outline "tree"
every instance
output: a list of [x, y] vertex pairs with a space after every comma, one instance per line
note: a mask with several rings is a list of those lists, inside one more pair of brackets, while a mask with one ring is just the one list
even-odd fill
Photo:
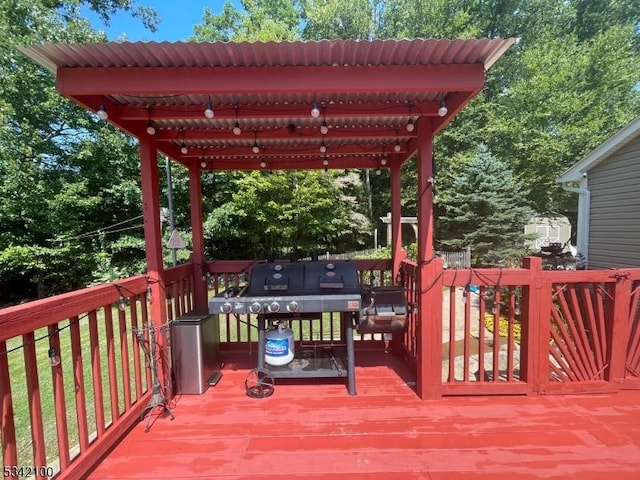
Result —
[[195, 40], [202, 41], [273, 41], [294, 40], [299, 38], [298, 31], [300, 16], [296, 8], [295, 3], [288, 0], [241, 0], [241, 6], [240, 10], [230, 3], [225, 1], [222, 12], [215, 16], [210, 9], [205, 8], [202, 24], [194, 26]]
[[[0, 233], [0, 301], [17, 300], [47, 295], [83, 286], [90, 282], [104, 252], [96, 238], [81, 234], [130, 218], [132, 211], [140, 212], [139, 190], [126, 187], [128, 181], [136, 181], [138, 173], [134, 144], [126, 136], [97, 120], [94, 116], [63, 98], [56, 92], [54, 77], [18, 52], [15, 46], [40, 42], [84, 42], [104, 40], [103, 36], [92, 31], [88, 22], [79, 16], [79, 4], [86, 3], [107, 19], [117, 10], [130, 11], [151, 25], [154, 20], [153, 12], [128, 0], [96, 0], [90, 1], [0, 0], [0, 164], [0, 223], [3, 227]], [[127, 192], [131, 202], [118, 201], [118, 192]]]
[[370, 230], [367, 218], [357, 212], [357, 203], [352, 191], [359, 189], [359, 176], [354, 173], [304, 171], [284, 172], [256, 172], [219, 177], [221, 186], [226, 192], [218, 197], [222, 201], [205, 220], [206, 251], [215, 258], [222, 255], [226, 258], [264, 258], [268, 255], [283, 256], [294, 251], [306, 254], [313, 250], [343, 249], [357, 245], [362, 233]]
[[438, 204], [441, 214], [436, 225], [440, 247], [445, 250], [460, 250], [471, 246], [473, 256], [472, 263], [477, 266], [491, 266], [497, 264], [505, 266], [513, 266], [519, 264], [519, 260], [526, 250], [524, 243], [524, 227], [531, 218], [532, 212], [524, 202], [526, 191], [521, 183], [515, 180], [508, 166], [491, 155], [486, 146], [481, 145], [476, 154], [464, 169], [457, 175], [449, 192], [439, 197]]

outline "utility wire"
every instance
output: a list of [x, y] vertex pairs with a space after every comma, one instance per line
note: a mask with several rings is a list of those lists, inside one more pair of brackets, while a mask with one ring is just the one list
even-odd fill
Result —
[[[138, 215], [138, 216], [101, 228], [75, 236], [64, 237], [60, 238], [49, 239], [49, 241], [58, 242], [62, 242], [71, 240], [75, 240], [99, 235], [105, 233], [115, 233], [124, 230], [110, 230], [115, 227], [143, 218], [143, 215]], [[134, 227], [128, 227], [131, 228], [139, 228], [139, 226]]]

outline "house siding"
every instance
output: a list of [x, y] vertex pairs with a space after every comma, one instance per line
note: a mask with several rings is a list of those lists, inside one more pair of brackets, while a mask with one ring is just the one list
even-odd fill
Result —
[[588, 176], [588, 185], [591, 192], [588, 267], [596, 269], [627, 267], [640, 267], [640, 138], [636, 138], [589, 171]]

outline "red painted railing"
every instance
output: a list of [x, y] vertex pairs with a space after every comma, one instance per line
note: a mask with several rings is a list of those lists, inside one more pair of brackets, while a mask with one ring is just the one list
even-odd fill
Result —
[[[533, 257], [525, 260], [523, 269], [484, 269], [438, 270], [435, 275], [443, 285], [442, 341], [433, 340], [428, 347], [440, 349], [442, 354], [442, 394], [528, 394], [614, 391], [622, 387], [635, 388], [640, 387], [640, 269], [573, 271], [542, 271], [540, 259]], [[428, 290], [431, 286], [417, 287], [417, 264], [404, 261], [400, 275], [413, 305], [418, 305], [418, 288]], [[415, 364], [419, 361], [414, 341], [418, 334], [418, 318], [414, 315], [403, 344], [404, 352]], [[419, 322], [431, 321], [429, 305], [423, 305]]]
[[143, 329], [148, 320], [147, 299], [148, 279], [140, 276], [107, 285], [99, 286], [4, 309], [0, 313], [0, 396], [2, 415], [2, 446], [3, 466], [38, 466], [37, 476], [42, 479], [55, 473], [65, 478], [79, 478], [139, 417], [147, 403], [149, 395], [149, 378], [146, 372], [146, 362], [141, 354], [133, 331]]
[[[418, 286], [418, 266], [404, 261], [400, 276], [411, 306], [408, 331], [392, 341], [415, 368], [421, 360], [416, 339], [420, 338], [421, 323], [431, 321], [430, 311], [445, 313], [441, 317], [443, 336], [430, 347], [440, 350], [442, 361], [441, 393], [446, 394], [484, 394], [497, 393], [526, 394], [612, 391], [621, 388], [640, 388], [640, 269], [564, 272], [542, 270], [538, 259], [527, 259], [522, 269], [439, 270], [427, 285]], [[0, 310], [0, 396], [3, 466], [39, 466], [38, 477], [54, 474], [61, 478], [82, 478], [142, 415], [149, 405], [151, 381], [149, 362], [139, 346], [137, 333], [148, 342], [150, 329], [166, 333], [169, 324], [156, 325], [150, 317], [150, 285], [160, 283], [167, 296], [167, 318], [169, 322], [194, 309], [194, 281], [202, 272], [202, 266], [184, 265], [166, 271], [162, 281], [141, 276]], [[254, 319], [221, 315], [221, 338], [224, 349], [249, 348], [256, 338]], [[204, 267], [214, 294], [232, 285], [241, 285], [253, 262], [208, 262]], [[328, 313], [310, 326], [297, 325], [297, 341], [330, 342], [340, 339], [336, 316]], [[362, 284], [391, 285], [391, 261], [357, 261]], [[424, 292], [444, 286], [439, 309], [419, 304]], [[356, 343], [361, 347], [383, 346], [382, 335], [360, 335]]]

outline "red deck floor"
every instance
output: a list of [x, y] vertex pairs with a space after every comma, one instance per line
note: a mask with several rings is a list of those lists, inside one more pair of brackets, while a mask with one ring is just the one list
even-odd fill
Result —
[[158, 417], [148, 433], [144, 433], [144, 423], [138, 424], [91, 475], [90, 479], [236, 479], [240, 480], [293, 479], [364, 479], [371, 480], [418, 479], [442, 480], [463, 479], [639, 479], [640, 475], [640, 391], [623, 391], [618, 394], [528, 397], [454, 397], [436, 401], [421, 401], [407, 383], [412, 380], [405, 366], [395, 356], [357, 351], [357, 396], [349, 397], [344, 383], [328, 382], [277, 384], [272, 398], [252, 399], [244, 394], [244, 380], [251, 363], [227, 362], [221, 382], [201, 396], [184, 396], [177, 398], [174, 407], [175, 421]]

